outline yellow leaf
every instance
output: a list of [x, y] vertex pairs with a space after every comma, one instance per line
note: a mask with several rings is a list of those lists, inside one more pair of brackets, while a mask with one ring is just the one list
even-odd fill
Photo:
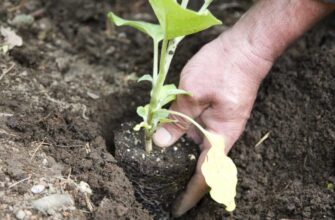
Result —
[[217, 202], [226, 206], [226, 210], [230, 212], [234, 210], [236, 206], [235, 203], [236, 190], [237, 180], [237, 169], [235, 165], [231, 159], [225, 154], [224, 147], [224, 140], [221, 136], [207, 132], [206, 136], [211, 144], [211, 147], [208, 152], [204, 162], [202, 165], [201, 169], [204, 176], [207, 184], [210, 188], [210, 194], [213, 199]]
[[208, 151], [205, 159], [201, 167], [201, 170], [204, 176], [205, 180], [207, 184], [210, 188], [210, 194], [213, 199], [217, 202], [225, 205], [227, 211], [232, 212], [236, 207], [235, 201], [237, 180], [237, 169], [234, 163], [225, 153], [225, 144], [224, 139], [222, 136], [212, 133], [211, 133], [206, 130], [190, 117], [182, 113], [170, 110], [167, 111], [170, 113], [182, 117], [189, 121], [199, 129], [206, 137], [210, 143], [211, 147]]

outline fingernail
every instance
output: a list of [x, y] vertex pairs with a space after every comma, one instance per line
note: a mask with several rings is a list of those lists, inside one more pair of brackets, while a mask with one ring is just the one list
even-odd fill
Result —
[[155, 144], [159, 146], [160, 147], [165, 147], [169, 146], [172, 138], [171, 134], [165, 129], [165, 128], [162, 127], [158, 128], [153, 137]]

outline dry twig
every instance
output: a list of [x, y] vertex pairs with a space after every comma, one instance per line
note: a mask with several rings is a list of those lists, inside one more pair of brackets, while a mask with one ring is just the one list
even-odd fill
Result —
[[8, 187], [9, 189], [12, 188], [17, 185], [21, 183], [30, 179], [31, 179], [32, 175], [30, 173], [28, 177], [21, 180], [12, 184]]
[[268, 139], [271, 132], [270, 130], [269, 132], [268, 132], [256, 143], [255, 147], [256, 149], [267, 139]]
[[2, 80], [6, 74], [8, 74], [15, 66], [15, 64], [11, 64], [13, 65], [5, 71], [4, 71], [0, 77], [0, 80]]
[[35, 149], [30, 159], [31, 162], [35, 156], [35, 155], [39, 149], [43, 146], [47, 145], [49, 144], [45, 143], [44, 139], [43, 141], [39, 143], [37, 147]]

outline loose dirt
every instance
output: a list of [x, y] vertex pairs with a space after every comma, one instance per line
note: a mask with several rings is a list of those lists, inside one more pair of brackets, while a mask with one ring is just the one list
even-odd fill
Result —
[[[17, 14], [32, 14], [36, 21], [30, 26], [12, 26], [13, 30], [23, 38], [24, 45], [11, 50], [8, 54], [0, 56], [0, 219], [153, 219], [152, 215], [136, 199], [133, 186], [114, 157], [114, 132], [125, 121], [138, 120], [135, 111], [137, 105], [142, 104], [148, 99], [148, 85], [136, 83], [136, 78], [150, 71], [151, 63], [150, 40], [136, 31], [121, 27], [116, 31], [106, 32], [105, 13], [111, 9], [123, 17], [154, 20], [146, 1], [130, 0], [126, 5], [121, 0], [93, 2], [89, 0], [52, 1], [30, 0], [25, 7], [17, 11], [10, 10], [18, 1], [4, 0], [0, 9], [0, 26], [8, 27]], [[335, 183], [335, 98], [335, 26], [333, 17], [317, 26], [296, 43], [278, 60], [261, 86], [252, 115], [245, 132], [230, 153], [238, 168], [239, 176], [237, 199], [237, 208], [232, 217], [236, 219], [335, 219], [335, 191], [332, 187]], [[237, 4], [230, 4], [226, 1], [218, 1], [213, 5], [214, 13], [223, 21], [223, 25], [188, 38], [182, 44], [174, 60], [169, 82], [178, 82], [178, 74], [189, 58], [204, 44], [232, 25], [251, 3], [247, 1], [233, 1]], [[31, 201], [56, 193], [72, 195], [74, 206], [42, 213], [32, 208]], [[221, 219], [229, 216], [222, 207], [207, 197], [181, 219]], [[78, 186], [81, 181], [88, 183], [93, 194], [82, 192]], [[36, 185], [42, 185], [46, 187], [41, 193], [32, 193], [31, 188]], [[270, 135], [258, 148], [254, 145], [269, 131]]]

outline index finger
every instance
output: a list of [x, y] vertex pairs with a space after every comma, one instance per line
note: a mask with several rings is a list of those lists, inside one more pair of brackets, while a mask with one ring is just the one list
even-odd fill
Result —
[[196, 173], [194, 175], [189, 182], [187, 186], [185, 191], [180, 195], [177, 198], [174, 203], [172, 207], [172, 213], [173, 217], [179, 217], [181, 216], [196, 205], [201, 199], [209, 190], [209, 189], [205, 181], [205, 179], [202, 173], [200, 168], [203, 160], [207, 153], [203, 151], [198, 161], [198, 165]]

